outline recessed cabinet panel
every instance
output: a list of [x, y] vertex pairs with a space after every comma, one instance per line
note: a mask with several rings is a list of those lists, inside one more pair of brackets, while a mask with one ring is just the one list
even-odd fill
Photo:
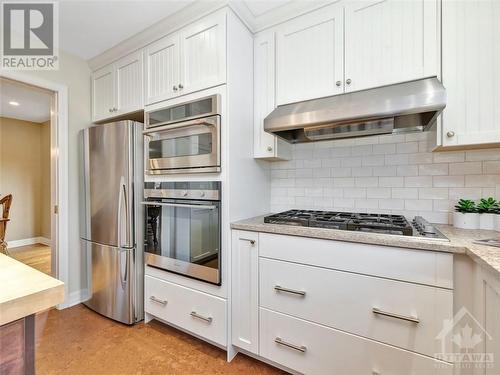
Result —
[[442, 146], [451, 146], [476, 145], [500, 142], [500, 75], [498, 71], [500, 63], [500, 2], [496, 0], [486, 0], [482, 1], [443, 1], [442, 8], [442, 45], [443, 83], [447, 91], [447, 105], [443, 113], [442, 138]]
[[207, 17], [201, 21], [185, 29], [181, 34], [181, 54], [180, 71], [181, 76], [179, 89], [181, 94], [185, 94], [218, 85], [225, 82], [226, 74], [226, 41], [225, 12], [221, 12], [212, 16]]
[[177, 35], [164, 38], [146, 48], [146, 104], [151, 104], [159, 101], [168, 99], [178, 95], [179, 90], [178, 86], [180, 77], [179, 72], [180, 52], [179, 45], [179, 37]]
[[276, 63], [277, 87], [276, 104], [278, 105], [336, 94], [343, 92], [343, 7], [337, 3], [286, 23], [277, 30]]
[[419, 0], [413, 1], [387, 0], [346, 1], [345, 16], [345, 91], [353, 91], [416, 79], [426, 76], [438, 74], [437, 63], [438, 33], [436, 28], [437, 8], [435, 1]]
[[108, 117], [112, 117], [115, 105], [115, 75], [114, 66], [112, 65], [94, 72], [92, 77], [93, 119], [94, 121], [98, 121]]
[[117, 110], [118, 114], [123, 114], [139, 110], [143, 108], [143, 56], [141, 51], [130, 55], [120, 60], [116, 64], [117, 103]]

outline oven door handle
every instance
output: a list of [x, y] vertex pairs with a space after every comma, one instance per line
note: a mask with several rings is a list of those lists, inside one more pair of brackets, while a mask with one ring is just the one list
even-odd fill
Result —
[[157, 206], [167, 206], [172, 207], [191, 208], [210, 209], [210, 210], [218, 208], [214, 205], [203, 205], [191, 204], [171, 203], [167, 203], [148, 201], [144, 201], [140, 203], [144, 205]]
[[148, 130], [143, 131], [144, 136], [145, 135], [161, 131], [167, 130], [171, 130], [195, 126], [203, 126], [212, 127], [216, 126], [216, 123], [208, 121], [203, 119], [198, 119], [200, 120], [195, 120], [176, 124], [172, 124], [162, 125], [161, 123], [152, 128]]

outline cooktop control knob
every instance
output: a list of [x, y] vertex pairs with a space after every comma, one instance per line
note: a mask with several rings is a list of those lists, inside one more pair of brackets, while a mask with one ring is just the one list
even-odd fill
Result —
[[187, 197], [188, 195], [188, 191], [183, 191], [182, 194], [183, 197]]
[[205, 192], [203, 191], [200, 192], [200, 197], [205, 197]]

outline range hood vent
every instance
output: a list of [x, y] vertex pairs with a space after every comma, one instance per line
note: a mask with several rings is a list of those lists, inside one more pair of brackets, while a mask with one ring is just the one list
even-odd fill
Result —
[[265, 131], [275, 134], [289, 142], [295, 143], [383, 134], [423, 131], [431, 127], [435, 119], [446, 106], [446, 90], [436, 76], [412, 81], [370, 89], [279, 106], [264, 119], [264, 127]]

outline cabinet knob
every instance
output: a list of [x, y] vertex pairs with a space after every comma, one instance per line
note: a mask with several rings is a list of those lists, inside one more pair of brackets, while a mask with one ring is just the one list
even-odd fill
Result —
[[109, 110], [110, 113], [114, 111], [113, 110], [111, 107]]
[[353, 82], [352, 81], [349, 77], [346, 81], [347, 85], [349, 85]]
[[341, 86], [341, 81], [336, 81], [336, 86], [339, 87]]
[[114, 111], [116, 112], [117, 110], [118, 109], [114, 107], [113, 110]]
[[177, 86], [174, 85], [173, 87], [173, 91], [177, 91], [178, 90]]
[[450, 138], [451, 138], [455, 136], [455, 132], [453, 131], [448, 131], [447, 133], [447, 137]]
[[178, 86], [179, 89], [183, 89], [185, 87], [180, 83]]
[[267, 151], [271, 152], [273, 149], [271, 146], [268, 146], [267, 149]]

